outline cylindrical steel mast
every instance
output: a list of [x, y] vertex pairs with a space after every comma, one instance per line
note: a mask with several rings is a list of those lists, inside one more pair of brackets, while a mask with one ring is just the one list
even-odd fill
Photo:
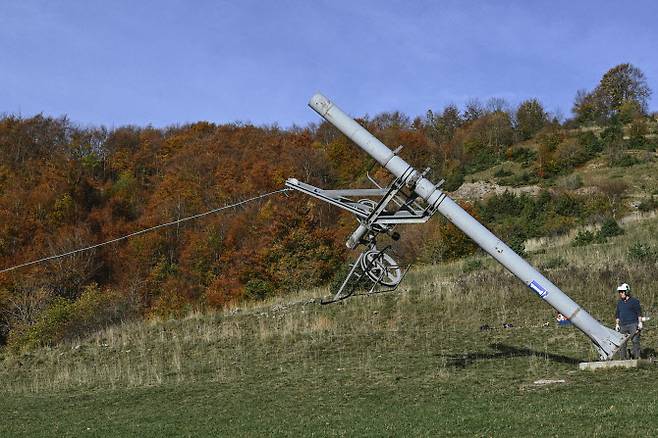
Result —
[[323, 95], [317, 94], [310, 99], [309, 106], [338, 129], [395, 176], [400, 178], [404, 175], [409, 186], [433, 208], [444, 216], [518, 278], [542, 299], [567, 318], [593, 341], [602, 359], [611, 359], [614, 353], [624, 344], [628, 337], [606, 327], [599, 322], [533, 267], [463, 209], [432, 183], [413, 168]]

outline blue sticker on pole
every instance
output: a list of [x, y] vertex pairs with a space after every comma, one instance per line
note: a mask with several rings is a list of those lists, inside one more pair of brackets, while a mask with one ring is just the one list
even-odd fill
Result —
[[548, 295], [548, 291], [537, 282], [537, 281], [533, 280], [529, 285], [529, 287], [539, 295], [542, 299], [546, 297]]

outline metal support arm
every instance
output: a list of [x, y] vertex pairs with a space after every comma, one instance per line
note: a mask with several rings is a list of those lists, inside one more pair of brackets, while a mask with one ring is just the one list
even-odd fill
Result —
[[430, 212], [438, 211], [525, 284], [539, 297], [568, 318], [571, 322], [591, 339], [602, 359], [611, 359], [615, 352], [628, 341], [628, 337], [606, 327], [595, 319], [580, 306], [463, 209], [430, 181], [412, 167], [320, 93], [310, 99], [309, 106], [338, 129], [395, 176], [400, 179], [404, 179], [406, 185], [414, 191], [417, 196], [426, 201]]

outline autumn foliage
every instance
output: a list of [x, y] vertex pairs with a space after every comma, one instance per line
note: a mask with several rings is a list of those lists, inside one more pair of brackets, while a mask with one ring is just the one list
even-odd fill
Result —
[[[161, 129], [129, 126], [112, 129], [77, 126], [66, 119], [41, 116], [26, 118], [11, 115], [0, 117], [0, 267], [7, 267], [102, 242], [152, 226], [180, 219], [281, 188], [289, 176], [325, 188], [368, 186], [367, 173], [385, 183], [390, 176], [379, 168], [344, 136], [327, 123], [300, 128], [258, 127], [246, 124], [216, 124], [204, 122]], [[20, 348], [58, 341], [129, 316], [176, 317], [198, 307], [222, 307], [245, 300], [256, 300], [327, 284], [349, 257], [343, 242], [356, 225], [354, 219], [335, 208], [297, 194], [279, 194], [266, 199], [89, 251], [0, 275], [0, 343], [8, 342]], [[467, 174], [484, 170], [504, 161], [522, 162], [524, 173], [510, 177], [509, 185], [537, 182], [569, 171], [604, 151], [623, 164], [623, 149], [631, 145], [651, 149], [649, 122], [641, 102], [629, 123], [630, 141], [624, 140], [623, 126], [617, 121], [598, 135], [587, 132], [575, 134], [564, 127], [584, 121], [582, 96], [577, 99], [576, 118], [564, 125], [548, 115], [536, 99], [524, 101], [515, 110], [499, 98], [482, 105], [474, 99], [461, 111], [454, 105], [412, 120], [399, 111], [357, 120], [390, 147], [405, 146], [400, 155], [417, 168], [431, 167], [430, 179], [445, 179], [445, 190], [457, 189]], [[476, 248], [459, 230], [439, 218], [422, 227], [411, 227], [396, 247], [404, 261], [442, 262], [472, 253]], [[603, 81], [597, 90], [616, 90], [614, 78]], [[635, 95], [627, 94], [617, 111]], [[640, 86], [639, 97], [649, 95], [647, 89]], [[476, 216], [477, 208], [465, 205]]]

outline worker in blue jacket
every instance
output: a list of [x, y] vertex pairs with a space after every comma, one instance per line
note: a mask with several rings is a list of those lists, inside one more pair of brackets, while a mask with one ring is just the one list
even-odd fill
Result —
[[[632, 342], [632, 354], [635, 359], [640, 359], [640, 332], [643, 328], [642, 317], [642, 312], [640, 303], [638, 299], [631, 296], [630, 287], [627, 283], [623, 283], [617, 289], [620, 298], [617, 303], [615, 316], [616, 320], [616, 324], [615, 329], [621, 333], [634, 335]], [[622, 361], [627, 359], [627, 350], [625, 346], [620, 351]]]

